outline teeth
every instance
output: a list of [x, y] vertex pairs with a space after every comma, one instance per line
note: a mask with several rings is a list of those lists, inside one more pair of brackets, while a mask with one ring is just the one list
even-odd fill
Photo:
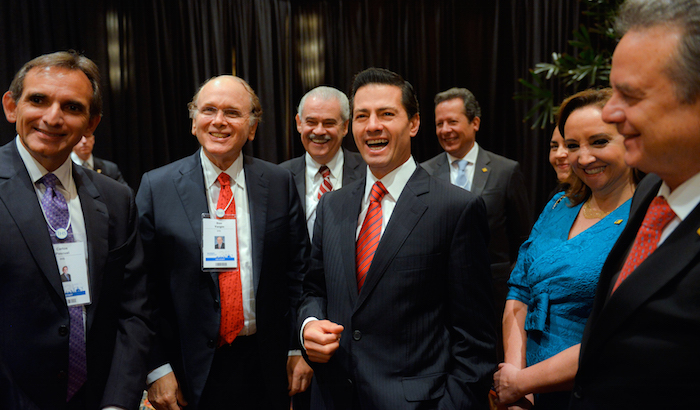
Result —
[[371, 140], [368, 140], [367, 143], [369, 145], [376, 145], [380, 144], [384, 145], [388, 144], [388, 140], [386, 139], [375, 139]]
[[596, 174], [601, 172], [606, 168], [604, 167], [596, 167], [598, 168], [586, 169], [585, 168], [584, 172], [589, 175]]
[[309, 139], [313, 141], [314, 143], [318, 143], [321, 144], [331, 140], [331, 137], [328, 135], [323, 135], [319, 136], [314, 134], [309, 135]]
[[213, 136], [217, 138], [224, 138], [228, 135], [221, 133], [209, 133]]

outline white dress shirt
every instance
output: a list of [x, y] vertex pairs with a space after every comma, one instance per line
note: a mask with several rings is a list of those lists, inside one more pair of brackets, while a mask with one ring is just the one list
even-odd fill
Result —
[[94, 158], [92, 154], [91, 153], [88, 159], [89, 160], [83, 161], [75, 152], [71, 152], [70, 157], [72, 161], [79, 165], [83, 166], [92, 170], [94, 170], [95, 169], [94, 164]]
[[[313, 237], [313, 229], [316, 216], [316, 208], [319, 200], [318, 194], [323, 178], [319, 171], [320, 167], [323, 165], [314, 160], [307, 152], [304, 157], [306, 166], [305, 173], [305, 184], [306, 190], [305, 194], [306, 216], [307, 229], [311, 240]], [[334, 190], [339, 190], [342, 186], [343, 174], [344, 154], [342, 149], [339, 149], [335, 156], [326, 164], [330, 171], [330, 181]]]
[[450, 180], [453, 185], [456, 185], [455, 181], [457, 177], [459, 168], [457, 163], [454, 161], [466, 160], [468, 163], [465, 169], [466, 178], [467, 182], [467, 187], [471, 188], [473, 184], [473, 180], [475, 171], [475, 165], [479, 151], [479, 145], [475, 141], [474, 145], [466, 155], [462, 158], [457, 158], [446, 152], [450, 166]]
[[665, 197], [669, 205], [676, 215], [666, 226], [662, 232], [658, 245], [661, 245], [678, 226], [700, 203], [700, 172], [680, 185], [671, 193], [670, 188], [664, 181], [659, 190], [658, 195]]

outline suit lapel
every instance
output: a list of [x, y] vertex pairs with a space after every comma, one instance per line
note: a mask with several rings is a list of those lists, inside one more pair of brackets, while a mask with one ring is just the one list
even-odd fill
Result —
[[348, 202], [342, 201], [340, 206], [345, 207], [349, 202], [348, 212], [341, 212], [340, 231], [338, 236], [342, 255], [342, 260], [343, 272], [347, 272], [345, 276], [351, 300], [354, 302], [358, 299], [356, 265], [356, 235], [359, 215], [361, 209], [366, 179], [362, 178], [360, 182], [355, 184]]
[[447, 153], [442, 153], [438, 158], [434, 166], [434, 171], [432, 174], [434, 177], [445, 181], [451, 184], [450, 177], [450, 165], [448, 159]]
[[302, 207], [304, 215], [306, 215], [306, 200], [305, 173], [306, 167], [305, 160], [305, 156], [301, 156], [292, 162], [291, 171], [293, 176], [300, 200]]
[[361, 172], [362, 170], [360, 166], [362, 164], [356, 159], [357, 157], [351, 151], [343, 150], [344, 155], [343, 174], [343, 179], [342, 183], [343, 187], [348, 185], [361, 177]]
[[13, 140], [0, 150], [0, 199], [5, 205], [18, 228], [26, 245], [32, 254], [37, 265], [61, 300], [65, 300], [59, 273], [46, 223], [33, 185], [17, 150]]
[[481, 195], [484, 189], [488, 179], [491, 173], [491, 168], [489, 164], [491, 162], [490, 155], [484, 149], [480, 147], [475, 166], [472, 184], [471, 187], [471, 192], [477, 195]]
[[[202, 227], [201, 214], [209, 212], [202, 168], [200, 160], [199, 151], [198, 151], [186, 161], [173, 178], [173, 182], [184, 210], [190, 223], [191, 232], [194, 237], [194, 243], [199, 244], [201, 254], [201, 231]], [[186, 230], [186, 225], [181, 228]]]
[[429, 176], [426, 171], [418, 167], [406, 185], [395, 207], [385, 231], [382, 236], [369, 269], [365, 283], [360, 293], [356, 306], [359, 307], [366, 299], [379, 282], [396, 255], [428, 207], [419, 197], [429, 192]]
[[87, 308], [87, 328], [90, 329], [94, 315], [91, 313], [95, 311], [98, 302], [102, 286], [101, 282], [102, 278], [98, 273], [106, 263], [109, 247], [108, 239], [109, 219], [109, 213], [107, 207], [100, 199], [100, 193], [85, 173], [84, 169], [74, 166], [73, 175], [78, 193], [85, 223], [88, 254], [88, 271], [91, 295], [91, 303]]
[[256, 295], [260, 280], [264, 243], [264, 235], [266, 227], [269, 193], [269, 182], [262, 171], [256, 165], [253, 158], [244, 156], [244, 168], [245, 176], [251, 227], [251, 242], [254, 289]]

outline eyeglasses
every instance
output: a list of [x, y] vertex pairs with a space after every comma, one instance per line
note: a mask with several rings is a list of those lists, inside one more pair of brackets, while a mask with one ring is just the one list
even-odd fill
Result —
[[198, 113], [206, 117], [216, 117], [220, 111], [223, 113], [224, 118], [228, 121], [239, 121], [248, 118], [251, 114], [241, 112], [240, 110], [234, 109], [225, 109], [221, 110], [215, 107], [210, 106], [206, 106], [198, 109]]

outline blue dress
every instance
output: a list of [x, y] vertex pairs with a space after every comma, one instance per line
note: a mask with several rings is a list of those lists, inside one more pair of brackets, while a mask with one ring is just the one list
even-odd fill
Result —
[[627, 201], [607, 216], [573, 238], [568, 239], [569, 232], [583, 204], [572, 207], [563, 192], [554, 196], [545, 207], [526, 242], [520, 248], [517, 262], [508, 282], [510, 289], [507, 298], [517, 300], [529, 306], [524, 327], [527, 333], [526, 357], [527, 367], [540, 362], [576, 344], [580, 343], [587, 318], [590, 314], [601, 269], [610, 251], [626, 224], [629, 216], [631, 200]]

